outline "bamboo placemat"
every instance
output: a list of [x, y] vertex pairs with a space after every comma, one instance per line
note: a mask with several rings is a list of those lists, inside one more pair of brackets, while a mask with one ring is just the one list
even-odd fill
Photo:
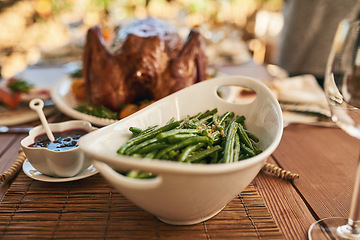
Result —
[[279, 239], [284, 239], [281, 233], [257, 191], [251, 184], [217, 215], [211, 219], [202, 223], [190, 226], [174, 226], [163, 223], [151, 214], [133, 204], [114, 189], [102, 178], [100, 174], [78, 181], [62, 183], [49, 183], [32, 180], [22, 172], [20, 172], [0, 202], [0, 239], [192, 239]]

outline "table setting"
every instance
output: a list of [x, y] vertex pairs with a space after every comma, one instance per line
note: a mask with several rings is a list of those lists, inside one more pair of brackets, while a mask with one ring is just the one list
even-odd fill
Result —
[[[205, 76], [211, 65], [189, 65], [190, 72], [177, 70], [178, 66], [198, 61], [205, 63], [201, 37], [195, 30], [190, 32], [179, 56], [166, 63], [161, 76], [153, 73], [159, 70], [146, 61], [148, 55], [140, 54], [139, 58], [134, 57], [135, 69], [122, 67], [127, 52], [116, 51], [110, 54], [101, 47], [101, 29], [96, 27], [89, 30], [84, 50], [84, 61], [55, 65], [32, 65], [13, 77], [26, 81], [38, 92], [24, 93], [18, 112], [16, 108], [0, 112], [0, 141], [6, 143], [0, 149], [1, 169], [0, 182], [0, 236], [4, 239], [41, 238], [132, 239], [178, 239], [180, 235], [193, 239], [224, 239], [233, 238], [256, 239], [308, 239], [307, 231], [311, 224], [326, 216], [348, 214], [351, 197], [354, 162], [349, 159], [343, 171], [335, 167], [347, 158], [355, 159], [354, 147], [358, 143], [334, 123], [326, 95], [312, 74], [288, 77], [285, 71], [277, 67], [249, 62], [233, 65], [216, 66], [216, 75]], [[105, 105], [106, 114], [112, 113], [112, 118], [81, 111], [79, 105]], [[133, 24], [134, 32], [140, 35], [152, 34], [142, 29], [143, 23]], [[165, 80], [169, 70], [174, 70], [184, 74]], [[60, 139], [60, 133], [67, 134], [55, 150], [48, 147]], [[83, 136], [77, 136], [76, 141], [68, 134], [75, 130], [85, 132]], [[340, 178], [338, 186], [327, 186], [332, 177]], [[150, 42], [143, 38], [135, 40], [144, 42], [156, 48], [158, 41]], [[125, 116], [120, 113], [132, 104], [132, 112]], [[134, 85], [130, 85], [122, 74], [133, 77]], [[153, 27], [160, 24], [152, 19], [145, 23]], [[120, 44], [131, 44], [133, 40], [124, 39]], [[79, 88], [85, 94], [86, 98], [79, 98]], [[2, 87], [6, 88], [8, 79], [2, 79]], [[146, 97], [146, 103], [138, 100], [140, 95]], [[356, 219], [356, 210], [352, 210], [351, 217]], [[275, 75], [269, 67], [278, 68]], [[343, 188], [342, 197], [335, 194]], [[156, 82], [149, 88], [149, 81]], [[329, 196], [336, 202], [331, 204]], [[110, 75], [104, 77], [104, 70]], [[65, 148], [71, 143], [73, 148]]]

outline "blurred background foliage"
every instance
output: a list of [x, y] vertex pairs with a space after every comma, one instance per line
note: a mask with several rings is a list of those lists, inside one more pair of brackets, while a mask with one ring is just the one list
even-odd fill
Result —
[[106, 41], [111, 43], [115, 35], [116, 29], [137, 18], [143, 18], [149, 16], [163, 18], [176, 26], [181, 36], [186, 37], [190, 28], [196, 27], [201, 31], [208, 44], [208, 53], [213, 65], [241, 63], [251, 58], [259, 62], [271, 62], [271, 50], [276, 47], [276, 37], [279, 33], [282, 25], [281, 10], [283, 6], [283, 0], [5, 0], [0, 2], [0, 58], [1, 74], [5, 77], [10, 77], [30, 65], [42, 63], [62, 63], [81, 59], [81, 49], [87, 29], [94, 25], [102, 25], [103, 35]]

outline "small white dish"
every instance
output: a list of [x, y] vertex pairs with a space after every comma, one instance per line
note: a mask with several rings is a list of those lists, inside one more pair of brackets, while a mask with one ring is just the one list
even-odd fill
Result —
[[[72, 140], [66, 144], [73, 144], [71, 148], [59, 151], [55, 149], [44, 147], [31, 147], [37, 141], [37, 137], [41, 135], [45, 135], [45, 128], [40, 124], [29, 131], [29, 135], [20, 142], [22, 148], [29, 161], [39, 172], [56, 177], [70, 177], [75, 176], [91, 165], [91, 159], [84, 155], [80, 148], [76, 146], [76, 140]], [[68, 134], [63, 136], [71, 137], [70, 132], [76, 130], [82, 130], [84, 134], [89, 133], [94, 130], [90, 122], [81, 120], [72, 120], [63, 122], [49, 124], [50, 131], [53, 133], [66, 133]], [[65, 139], [60, 141], [65, 148]], [[56, 144], [54, 144], [57, 148]]]
[[88, 121], [93, 124], [99, 126], [105, 126], [109, 125], [118, 121], [119, 120], [101, 118], [82, 113], [74, 109], [76, 107], [81, 104], [86, 104], [78, 101], [75, 97], [71, 90], [71, 85], [72, 79], [68, 77], [64, 77], [58, 81], [54, 87], [51, 92], [51, 97], [56, 106], [60, 111], [69, 116], [75, 119], [84, 120]]
[[35, 180], [46, 182], [66, 182], [78, 180], [86, 178], [94, 175], [98, 173], [99, 171], [92, 165], [91, 165], [86, 169], [78, 174], [72, 177], [53, 177], [43, 174], [35, 169], [27, 159], [26, 159], [23, 164], [23, 170], [26, 175], [31, 178]]

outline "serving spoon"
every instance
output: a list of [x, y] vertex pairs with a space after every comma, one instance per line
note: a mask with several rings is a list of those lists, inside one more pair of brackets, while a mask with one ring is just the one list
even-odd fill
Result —
[[54, 136], [52, 132], [46, 119], [45, 115], [43, 111], [44, 103], [42, 99], [37, 98], [30, 100], [29, 106], [32, 110], [36, 111], [43, 126], [47, 135], [47, 136], [51, 142], [54, 142], [55, 140]]

